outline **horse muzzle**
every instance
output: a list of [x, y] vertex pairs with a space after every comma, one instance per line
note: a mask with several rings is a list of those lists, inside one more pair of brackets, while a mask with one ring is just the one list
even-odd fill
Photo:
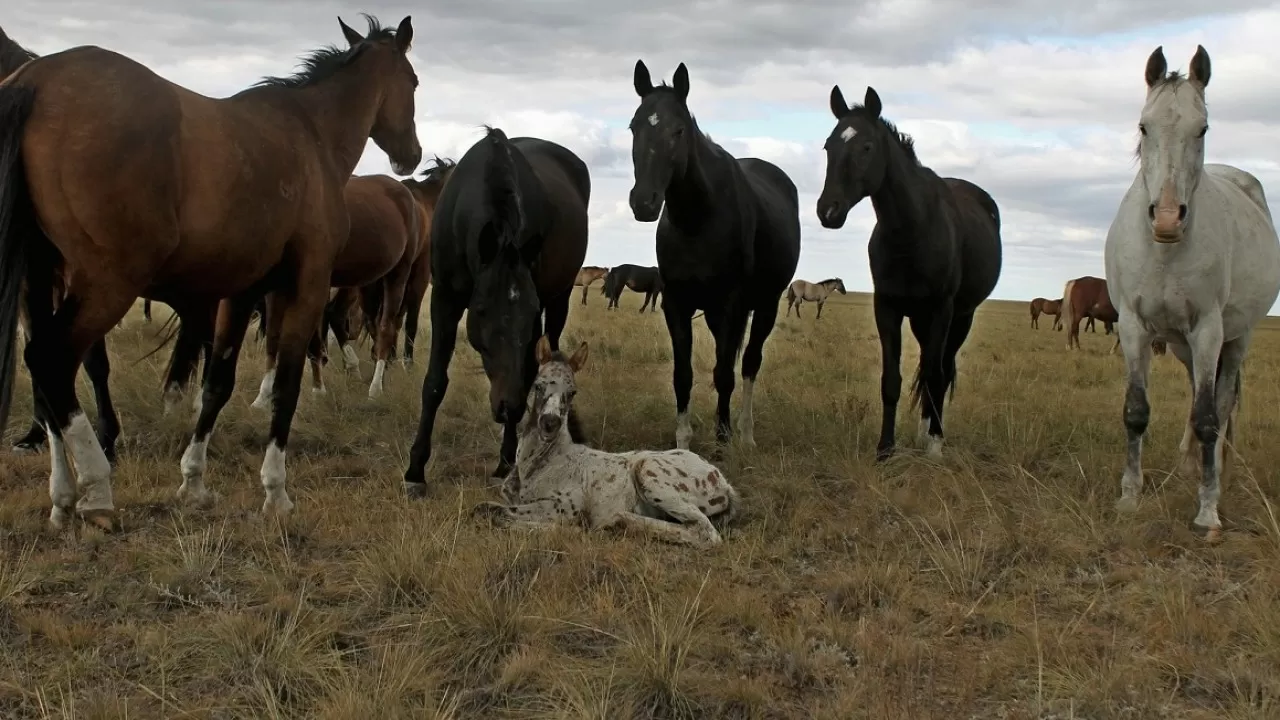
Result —
[[539, 416], [538, 422], [538, 426], [544, 440], [552, 440], [558, 435], [563, 424], [563, 419], [557, 414], [544, 414]]
[[656, 192], [643, 193], [637, 189], [633, 189], [630, 194], [629, 203], [635, 219], [639, 222], [653, 222], [659, 219], [662, 204], [662, 197]]
[[828, 229], [838, 229], [842, 227], [846, 220], [851, 207], [845, 203], [841, 202], [825, 202], [819, 201], [816, 209], [818, 217], [822, 226]]
[[1153, 239], [1157, 242], [1167, 244], [1179, 242], [1182, 238], [1189, 209], [1185, 203], [1176, 205], [1171, 202], [1162, 202], [1158, 205], [1152, 203], [1148, 208], [1148, 214], [1151, 224]]

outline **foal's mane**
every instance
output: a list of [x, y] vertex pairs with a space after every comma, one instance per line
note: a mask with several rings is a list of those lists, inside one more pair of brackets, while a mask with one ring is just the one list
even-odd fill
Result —
[[394, 38], [396, 33], [394, 28], [384, 27], [377, 18], [369, 14], [361, 13], [369, 27], [363, 42], [349, 49], [343, 49], [333, 45], [326, 45], [305, 55], [300, 62], [300, 68], [295, 74], [285, 77], [268, 76], [257, 82], [253, 87], [304, 88], [323, 81], [351, 62], [373, 43]]
[[[895, 124], [881, 115], [877, 119], [888, 131], [890, 135], [898, 144], [912, 163], [917, 166], [922, 165], [916, 154], [914, 146], [914, 137], [898, 129]], [[866, 111], [865, 105], [855, 103], [849, 107], [849, 114]]]

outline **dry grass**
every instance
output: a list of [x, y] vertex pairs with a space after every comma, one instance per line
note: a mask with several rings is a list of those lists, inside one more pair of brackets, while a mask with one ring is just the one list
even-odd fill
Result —
[[[187, 513], [170, 502], [190, 421], [161, 418], [158, 358], [131, 364], [154, 344], [154, 329], [136, 315], [113, 336], [115, 391], [125, 430], [115, 490], [127, 531], [109, 538], [82, 527], [56, 536], [46, 533], [48, 459], [2, 456], [0, 521], [0, 716], [7, 718], [948, 718], [1275, 718], [1280, 710], [1280, 530], [1276, 518], [1280, 379], [1280, 323], [1259, 331], [1247, 369], [1239, 446], [1221, 505], [1229, 527], [1222, 545], [1207, 546], [1188, 527], [1196, 506], [1193, 481], [1169, 477], [1188, 404], [1183, 371], [1170, 356], [1156, 359], [1147, 493], [1135, 518], [1114, 514], [1123, 449], [1121, 359], [1105, 355], [1111, 338], [1085, 334], [1085, 351], [1067, 355], [1062, 333], [1030, 330], [1024, 304], [988, 303], [961, 358], [961, 383], [949, 415], [947, 457], [940, 465], [909, 452], [880, 467], [871, 462], [878, 423], [879, 352], [867, 299], [851, 296], [827, 307], [827, 320], [779, 319], [758, 390], [757, 451], [731, 448], [720, 462], [743, 494], [748, 512], [711, 554], [570, 529], [540, 535], [490, 530], [466, 518], [471, 504], [496, 495], [486, 475], [496, 457], [499, 430], [487, 421], [485, 383], [473, 351], [461, 347], [437, 432], [433, 499], [410, 505], [399, 496], [423, 368], [389, 373], [389, 395], [379, 404], [365, 399], [366, 382], [329, 373], [330, 396], [303, 399], [290, 448], [290, 488], [300, 510], [284, 527], [260, 519], [258, 468], [267, 420], [252, 408], [261, 354], [251, 347], [212, 446], [210, 484], [225, 496], [210, 514]], [[615, 449], [670, 446], [675, 428], [668, 341], [659, 315], [636, 315], [639, 299], [628, 293], [621, 313], [574, 305], [566, 342], [588, 339], [594, 352], [579, 395], [589, 435], [601, 446]], [[710, 449], [712, 343], [699, 320], [695, 365], [695, 448]], [[903, 413], [901, 437], [912, 439], [916, 420]], [[25, 429], [23, 393], [11, 433]]]

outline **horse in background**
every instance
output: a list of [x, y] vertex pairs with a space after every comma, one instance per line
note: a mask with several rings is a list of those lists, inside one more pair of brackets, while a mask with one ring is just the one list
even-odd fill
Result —
[[1139, 121], [1139, 170], [1121, 202], [1104, 244], [1106, 272], [1119, 312], [1118, 334], [1126, 361], [1127, 385], [1124, 402], [1127, 454], [1117, 511], [1134, 512], [1143, 483], [1142, 448], [1151, 413], [1147, 395], [1153, 339], [1164, 340], [1187, 369], [1193, 402], [1181, 442], [1180, 475], [1200, 475], [1199, 510], [1193, 522], [1211, 542], [1220, 538], [1222, 524], [1218, 510], [1226, 443], [1232, 440], [1238, 418], [1234, 415], [1242, 388], [1241, 373], [1253, 332], [1280, 295], [1280, 242], [1261, 182], [1251, 174], [1233, 166], [1204, 163], [1206, 137], [1210, 129], [1205, 95], [1212, 69], [1207, 51], [1198, 45], [1186, 75], [1169, 71], [1161, 46], [1148, 57], [1144, 73], [1147, 91]]
[[[591, 187], [588, 167], [575, 153], [556, 143], [532, 137], [509, 138], [500, 129], [488, 127], [485, 135], [462, 156], [440, 195], [431, 229], [432, 255], [431, 343], [429, 365], [423, 382], [421, 412], [404, 479], [404, 490], [411, 499], [427, 495], [425, 469], [432, 452], [431, 444], [436, 416], [448, 386], [448, 372], [462, 315], [466, 312], [468, 340], [479, 354], [490, 385], [490, 410], [493, 420], [504, 426], [500, 458], [494, 477], [504, 477], [516, 462], [517, 428], [525, 413], [527, 396], [537, 371], [533, 348], [543, 334], [543, 315], [551, 349], [556, 351], [566, 320], [578, 270], [582, 267], [588, 244], [588, 209]], [[581, 435], [574, 418], [570, 418], [570, 430], [577, 441]]]
[[[230, 98], [210, 99], [171, 83], [135, 61], [101, 48], [86, 45], [29, 61], [0, 85], [0, 430], [7, 420], [15, 371], [17, 311], [25, 296], [30, 336], [24, 355], [36, 391], [38, 416], [49, 431], [51, 524], [60, 528], [72, 514], [110, 531], [117, 527], [110, 463], [76, 396], [75, 378], [86, 352], [101, 342], [141, 295], [163, 302], [178, 310], [219, 303], [216, 334], [200, 416], [183, 459], [179, 497], [202, 505], [214, 499], [204, 483], [209, 436], [234, 386], [235, 367], [255, 300], [285, 287], [279, 374], [283, 395], [275, 405], [261, 472], [265, 514], [286, 514], [294, 507], [286, 492], [286, 447], [297, 402], [307, 341], [318, 326], [328, 292], [329, 263], [349, 224], [344, 206], [334, 202], [370, 138], [388, 154], [396, 171], [409, 173], [421, 159], [412, 103], [417, 78], [406, 55], [414, 33], [408, 16], [393, 30], [370, 18], [367, 34], [340, 23], [348, 48], [325, 47], [308, 55], [297, 75], [266, 79]], [[53, 286], [61, 276], [67, 291], [55, 309]], [[250, 156], [234, 149], [252, 147]]]
[[1079, 336], [1081, 320], [1087, 317], [1101, 319], [1109, 329], [1118, 319], [1118, 313], [1109, 296], [1106, 280], [1092, 276], [1084, 276], [1067, 282], [1064, 288], [1060, 317], [1067, 330], [1067, 350], [1080, 348]]
[[614, 267], [607, 274], [602, 292], [608, 297], [607, 309], [617, 308], [623, 289], [629, 289], [635, 292], [644, 294], [645, 298], [639, 312], [644, 313], [647, 307], [653, 313], [658, 307], [658, 299], [664, 287], [659, 269], [654, 266], [647, 267], [630, 264], [623, 264]]
[[[633, 88], [641, 100], [630, 123], [634, 180], [628, 201], [637, 222], [656, 222], [656, 252], [663, 289], [663, 310], [673, 349], [673, 386], [676, 398], [676, 447], [688, 449], [693, 432], [688, 410], [692, 385], [693, 315], [700, 308], [715, 341], [716, 441], [727, 442], [730, 436], [730, 402], [734, 387], [734, 367], [741, 348], [743, 388], [738, 430], [743, 443], [754, 446], [753, 392], [763, 358], [763, 347], [776, 322], [779, 300], [795, 273], [801, 246], [798, 193], [794, 182], [775, 164], [756, 158], [736, 158], [702, 132], [688, 105], [690, 82], [687, 67], [680, 62], [670, 85], [653, 86], [647, 65], [638, 59], [633, 74]], [[742, 343], [750, 320], [751, 330], [744, 349]]]
[[789, 317], [793, 306], [798, 318], [800, 317], [800, 306], [805, 301], [817, 303], [817, 312], [816, 319], [820, 319], [822, 310], [829, 296], [836, 291], [845, 296], [847, 291], [841, 278], [832, 278], [816, 283], [798, 279], [792, 282], [788, 288], [786, 295], [788, 303], [787, 317]]
[[585, 266], [578, 271], [574, 284], [575, 287], [582, 287], [581, 300], [581, 305], [586, 306], [589, 287], [598, 280], [604, 280], [609, 273], [609, 268], [597, 266]]
[[1062, 326], [1061, 319], [1061, 311], [1062, 299], [1054, 300], [1050, 300], [1043, 298], [1035, 298], [1030, 303], [1031, 325], [1032, 329], [1039, 329], [1039, 318], [1042, 314], [1053, 316], [1053, 328], [1055, 331], [1060, 330]]
[[1002, 265], [1001, 219], [998, 205], [986, 191], [967, 180], [940, 177], [918, 159], [912, 139], [882, 116], [882, 101], [874, 89], [868, 86], [862, 105], [848, 106], [838, 86], [832, 88], [829, 107], [837, 121], [824, 146], [827, 158], [826, 178], [815, 210], [824, 228], [841, 229], [851, 209], [869, 196], [878, 217], [868, 247], [874, 290], [874, 312], [882, 350], [881, 394], [883, 413], [877, 460], [888, 458], [894, 450], [896, 412], [901, 390], [900, 365], [903, 317], [910, 318], [911, 329], [921, 347], [919, 367], [912, 388], [912, 400], [921, 410], [920, 439], [930, 456], [941, 456], [943, 441], [943, 406], [947, 392], [954, 389], [957, 355], [971, 329], [977, 307], [990, 296], [999, 278]]

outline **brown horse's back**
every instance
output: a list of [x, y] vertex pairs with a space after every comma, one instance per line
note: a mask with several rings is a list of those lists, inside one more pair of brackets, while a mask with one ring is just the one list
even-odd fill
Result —
[[419, 207], [410, 190], [397, 180], [385, 175], [352, 176], [343, 191], [350, 219], [350, 233], [334, 264], [331, 284], [336, 287], [364, 286], [384, 276], [406, 256], [416, 260], [420, 244]]

